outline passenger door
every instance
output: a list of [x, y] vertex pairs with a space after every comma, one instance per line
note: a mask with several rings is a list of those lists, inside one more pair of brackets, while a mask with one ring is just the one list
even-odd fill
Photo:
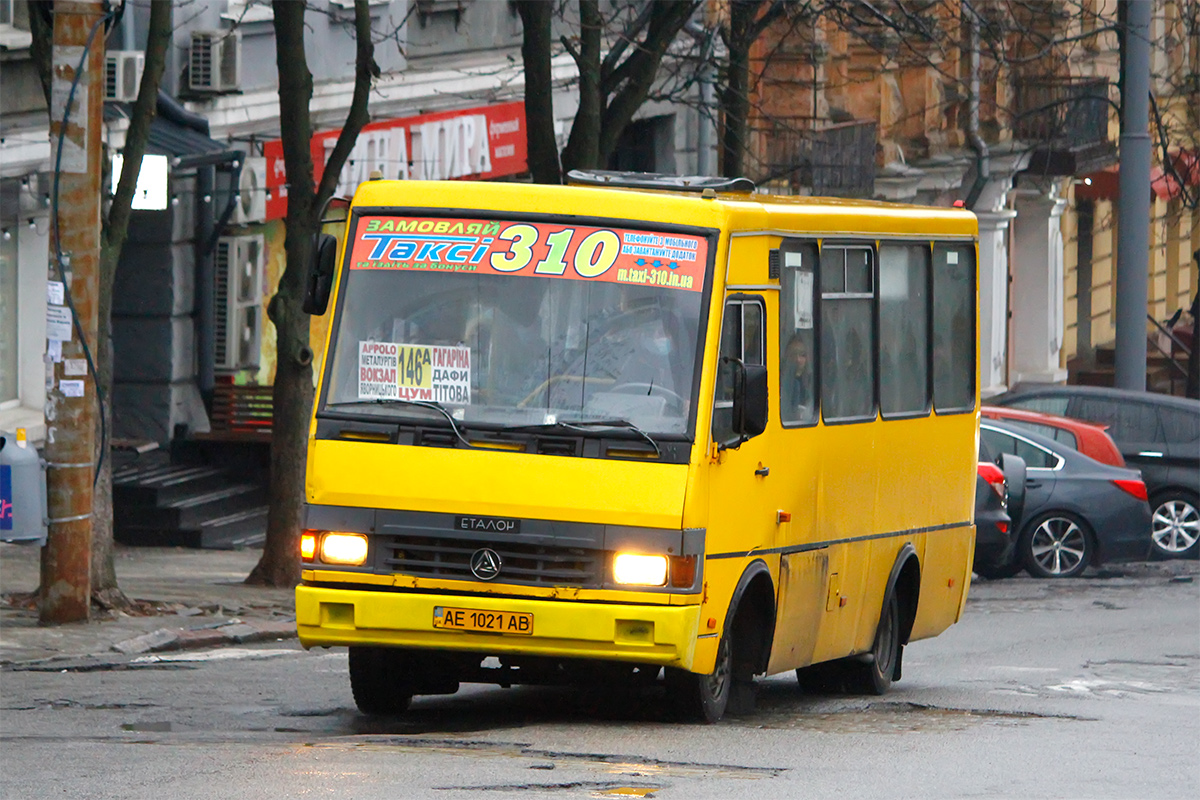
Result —
[[768, 436], [760, 435], [739, 443], [732, 429], [735, 363], [738, 359], [748, 365], [764, 365], [765, 359], [766, 303], [759, 295], [732, 294], [724, 307], [710, 444], [716, 448], [715, 458], [710, 461], [709, 524], [706, 546], [709, 556], [706, 566], [710, 595], [719, 604], [727, 602], [745, 564], [741, 555], [772, 547], [776, 522], [768, 454]]

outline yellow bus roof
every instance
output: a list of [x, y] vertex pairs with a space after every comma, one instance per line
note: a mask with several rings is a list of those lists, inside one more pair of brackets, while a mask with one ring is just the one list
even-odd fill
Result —
[[467, 214], [478, 211], [543, 214], [685, 225], [748, 233], [759, 232], [810, 234], [918, 236], [977, 236], [978, 227], [975, 215], [964, 209], [910, 205], [876, 201], [775, 195], [762, 193], [720, 193], [708, 198], [699, 193], [661, 190], [470, 181], [399, 181], [377, 180], [360, 184], [354, 199], [354, 207], [395, 207], [454, 210]]

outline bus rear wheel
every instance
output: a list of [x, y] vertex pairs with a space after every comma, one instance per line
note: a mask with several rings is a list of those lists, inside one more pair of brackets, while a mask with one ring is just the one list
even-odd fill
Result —
[[733, 687], [733, 654], [729, 634], [721, 636], [713, 672], [707, 675], [669, 668], [665, 673], [668, 698], [680, 716], [687, 720], [714, 723], [722, 719], [728, 706]]
[[872, 649], [867, 660], [852, 662], [847, 682], [851, 692], [858, 694], [883, 695], [890, 689], [898, 660], [900, 656], [900, 622], [899, 603], [895, 592], [891, 592], [884, 604]]
[[407, 654], [401, 650], [389, 648], [350, 646], [349, 651], [349, 669], [351, 688], [356, 705], [362, 713], [370, 715], [398, 715], [408, 709], [413, 695], [410, 673], [412, 666]]

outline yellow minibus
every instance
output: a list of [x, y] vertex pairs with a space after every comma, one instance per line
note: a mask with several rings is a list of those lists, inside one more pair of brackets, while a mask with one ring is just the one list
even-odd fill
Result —
[[938, 634], [960, 618], [971, 574], [978, 427], [976, 217], [965, 210], [763, 194], [750, 181], [577, 171], [568, 186], [472, 182], [368, 181], [354, 196], [340, 243], [327, 235], [317, 246], [305, 308], [332, 315], [308, 441], [301, 583], [296, 592], [297, 626], [303, 646], [348, 646], [351, 688], [363, 713], [402, 713], [414, 695], [456, 692], [461, 682], [510, 684], [629, 680], [663, 685], [675, 709], [689, 718], [714, 721], [749, 696], [754, 676], [795, 670], [802, 687], [880, 694], [899, 678], [905, 645]]

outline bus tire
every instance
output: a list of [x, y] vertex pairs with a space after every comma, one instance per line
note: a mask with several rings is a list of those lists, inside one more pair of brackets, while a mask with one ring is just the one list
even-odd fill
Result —
[[666, 678], [668, 698], [681, 718], [691, 721], [715, 723], [722, 719], [728, 707], [733, 687], [733, 650], [730, 636], [726, 633], [721, 637], [713, 672], [709, 674], [699, 674], [677, 669], [666, 669]]
[[884, 603], [872, 648], [866, 659], [851, 661], [847, 687], [855, 694], [884, 695], [891, 687], [901, 653], [901, 621], [898, 597], [894, 591], [889, 593]]
[[349, 650], [349, 671], [351, 687], [355, 703], [361, 712], [368, 715], [398, 715], [407, 710], [411, 702], [413, 693], [406, 673], [410, 665], [403, 651], [390, 648], [351, 646]]

